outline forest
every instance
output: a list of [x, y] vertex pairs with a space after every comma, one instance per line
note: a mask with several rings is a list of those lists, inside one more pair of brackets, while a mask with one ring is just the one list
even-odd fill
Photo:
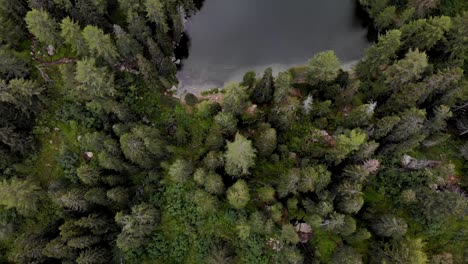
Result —
[[341, 62], [332, 50], [318, 53], [307, 63], [276, 74], [268, 67], [262, 75], [247, 71], [242, 81], [212, 91], [216, 96], [187, 95], [180, 101], [170, 89], [177, 84], [175, 51], [184, 30], [184, 19], [196, 13], [204, 2], [199, 0], [0, 0], [0, 259], [0, 263], [136, 263], [156, 264], [187, 263], [227, 264], [250, 263], [424, 264], [468, 263], [468, 255], [468, 68], [468, 2], [464, 0], [355, 0], [379, 37], [353, 69], [345, 71], [340, 68]]

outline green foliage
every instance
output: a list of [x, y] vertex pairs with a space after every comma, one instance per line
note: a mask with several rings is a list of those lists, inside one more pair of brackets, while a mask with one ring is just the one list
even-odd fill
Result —
[[408, 227], [407, 226], [406, 222], [402, 219], [398, 217], [390, 215], [383, 215], [376, 219], [372, 226], [372, 228], [376, 234], [380, 236], [398, 238], [403, 236], [406, 232]]
[[293, 79], [291, 73], [288, 71], [284, 72], [279, 72], [275, 82], [274, 99], [275, 103], [281, 103], [286, 97], [289, 93]]
[[226, 92], [224, 96], [223, 110], [234, 115], [238, 115], [242, 113], [248, 104], [248, 94], [245, 87], [239, 85], [234, 83], [230, 83], [224, 88]]
[[250, 199], [249, 188], [247, 184], [244, 180], [238, 180], [236, 183], [227, 189], [227, 198], [231, 206], [237, 209], [240, 209], [246, 206]]
[[308, 62], [307, 71], [310, 83], [315, 84], [322, 81], [327, 82], [333, 81], [338, 75], [338, 71], [340, 68], [340, 63], [338, 59], [333, 51], [324, 51], [316, 55]]
[[267, 103], [272, 100], [275, 87], [274, 86], [274, 80], [272, 72], [272, 68], [267, 68], [264, 73], [262, 78], [257, 82], [253, 90], [251, 97], [253, 102], [258, 104], [262, 104]]
[[196, 105], [198, 102], [198, 98], [194, 95], [191, 93], [187, 93], [184, 98], [185, 101], [187, 105], [192, 106]]
[[159, 30], [163, 31], [164, 33], [168, 31], [168, 26], [166, 23], [166, 17], [163, 8], [163, 3], [159, 0], [146, 0], [145, 3], [145, 9], [147, 13], [147, 17], [157, 25]]
[[91, 53], [98, 57], [100, 57], [112, 64], [116, 60], [119, 55], [116, 48], [111, 39], [110, 35], [104, 33], [103, 30], [95, 26], [89, 25], [84, 28], [82, 32], [83, 38], [89, 49]]
[[145, 239], [152, 231], [155, 227], [159, 220], [159, 214], [154, 207], [148, 204], [143, 203], [138, 205], [133, 206], [130, 214], [126, 214], [122, 212], [117, 213], [115, 217], [115, 221], [122, 226], [122, 232], [118, 236], [116, 241], [118, 246], [121, 250], [126, 251], [137, 248], [144, 243]]
[[95, 59], [85, 59], [77, 62], [75, 77], [76, 81], [80, 84], [75, 88], [74, 94], [85, 100], [90, 100], [96, 97], [103, 97], [112, 96], [116, 93], [113, 81], [114, 76], [108, 72], [106, 68], [102, 67], [97, 67]]
[[428, 66], [428, 61], [427, 56], [424, 52], [420, 52], [416, 49], [417, 50], [411, 50], [406, 54], [404, 59], [398, 61], [384, 71], [385, 81], [388, 86], [395, 90], [399, 89], [403, 85], [415, 80], [419, 79]]
[[225, 170], [229, 175], [238, 177], [248, 175], [251, 167], [255, 165], [256, 151], [252, 146], [252, 142], [246, 139], [245, 137], [238, 133], [235, 137], [235, 141], [227, 143], [227, 149], [224, 155], [225, 159]]
[[341, 247], [336, 249], [335, 253], [333, 255], [332, 259], [332, 263], [341, 264], [358, 264], [363, 263], [362, 258], [362, 256], [358, 253], [351, 247], [347, 246], [343, 246]]
[[10, 180], [3, 180], [0, 184], [0, 204], [4, 206], [8, 209], [11, 208], [15, 208], [20, 214], [28, 216], [32, 214], [38, 210], [42, 195], [40, 187], [26, 180], [21, 180], [14, 178]]
[[[184, 25], [183, 17], [193, 15], [199, 1], [146, 0], [142, 1], [71, 0], [0, 0], [0, 73], [2, 77], [0, 83], [0, 262], [19, 263], [316, 263], [427, 263], [429, 255], [431, 263], [462, 263], [466, 246], [466, 175], [468, 151], [462, 134], [467, 130], [466, 104], [467, 6], [459, 0], [359, 0], [360, 5], [369, 15], [372, 27], [382, 34], [353, 69], [344, 72], [332, 50], [316, 54], [307, 65], [280, 72], [275, 79], [269, 67], [259, 80], [254, 72], [246, 73], [241, 84], [230, 83], [221, 91], [217, 88], [201, 94], [221, 93], [218, 98], [199, 101], [191, 94], [187, 94], [184, 105], [169, 89], [177, 84], [175, 59]], [[54, 55], [42, 53], [53, 48]]]
[[178, 159], [170, 166], [168, 174], [172, 182], [183, 182], [187, 180], [190, 176], [192, 172], [192, 165], [188, 161], [180, 159]]
[[390, 63], [391, 61], [396, 55], [397, 50], [400, 48], [400, 43], [401, 31], [397, 30], [390, 30], [384, 35], [380, 35], [377, 43], [366, 50], [364, 58], [357, 64], [356, 68], [358, 73], [360, 77], [371, 78], [375, 76], [378, 72], [381, 66]]
[[60, 34], [66, 44], [70, 45], [73, 51], [80, 55], [86, 55], [88, 51], [85, 40], [82, 35], [80, 27], [78, 23], [74, 21], [69, 17], [65, 17], [61, 22], [60, 26], [61, 30]]
[[58, 32], [59, 27], [56, 21], [52, 18], [50, 16], [48, 12], [43, 10], [33, 9], [27, 13], [25, 19], [27, 26], [28, 30], [40, 41], [48, 45], [52, 45], [56, 46], [59, 45], [61, 41]]

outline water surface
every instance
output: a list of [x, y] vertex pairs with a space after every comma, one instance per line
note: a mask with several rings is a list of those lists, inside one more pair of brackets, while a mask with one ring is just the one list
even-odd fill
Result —
[[272, 66], [276, 71], [286, 69], [294, 65], [303, 64], [316, 53], [325, 50], [334, 50], [342, 62], [346, 64], [362, 57], [365, 48], [369, 46], [366, 29], [356, 15], [355, 0], [206, 0], [199, 12], [189, 18], [185, 26], [190, 42], [188, 58], [182, 61], [182, 67], [177, 76], [179, 80], [179, 93], [188, 92], [197, 93], [210, 88], [223, 86], [227, 82], [241, 80], [244, 73], [249, 70], [254, 70], [260, 73], [267, 67]]

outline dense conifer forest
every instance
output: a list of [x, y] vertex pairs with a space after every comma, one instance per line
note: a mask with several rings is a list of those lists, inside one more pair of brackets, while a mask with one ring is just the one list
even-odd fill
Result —
[[231, 83], [207, 96], [188, 94], [180, 101], [170, 89], [177, 84], [175, 51], [184, 30], [184, 18], [201, 9], [202, 1], [192, 0], [0, 0], [0, 263], [210, 263], [348, 263], [450, 264], [468, 262], [468, 136], [468, 2], [461, 0], [358, 0], [361, 10], [367, 14], [372, 29], [379, 32], [378, 38], [352, 70], [340, 70], [341, 63], [333, 51], [324, 51], [315, 55], [308, 63], [274, 75], [270, 67], [260, 76], [248, 71], [240, 83]]

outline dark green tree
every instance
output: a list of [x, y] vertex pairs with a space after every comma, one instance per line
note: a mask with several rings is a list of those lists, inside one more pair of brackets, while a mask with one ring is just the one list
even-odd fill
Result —
[[259, 104], [264, 104], [269, 102], [272, 100], [275, 87], [274, 86], [274, 80], [272, 70], [272, 68], [267, 68], [264, 72], [263, 76], [262, 77], [256, 84], [251, 95], [252, 101], [253, 102]]

